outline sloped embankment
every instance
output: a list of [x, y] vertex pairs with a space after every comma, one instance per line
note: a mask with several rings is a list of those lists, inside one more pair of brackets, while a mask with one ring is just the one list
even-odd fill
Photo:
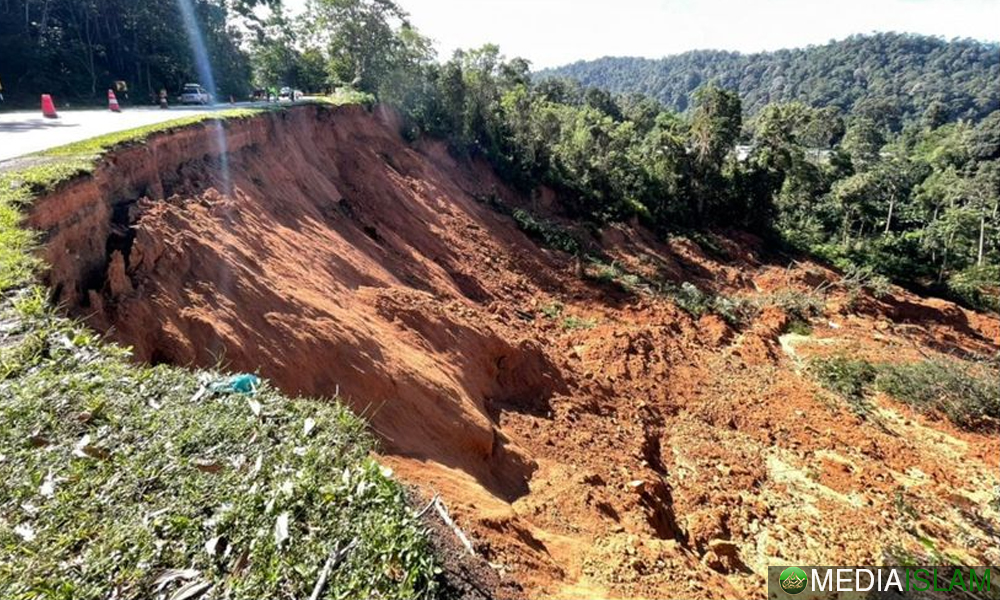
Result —
[[[823, 392], [800, 366], [808, 356], [841, 352], [912, 362], [928, 355], [995, 356], [1000, 321], [900, 291], [886, 299], [847, 299], [830, 270], [814, 264], [769, 265], [754, 240], [717, 240], [714, 256], [685, 240], [662, 244], [640, 230], [608, 228], [596, 239], [610, 266], [586, 267], [567, 255], [539, 247], [485, 200], [548, 211], [549, 195], [529, 201], [510, 191], [483, 165], [456, 161], [437, 143], [411, 148], [400, 139], [391, 115], [357, 108], [304, 107], [230, 125], [225, 178], [212, 134], [194, 127], [115, 153], [94, 175], [36, 203], [29, 224], [46, 232], [47, 281], [58, 301], [150, 362], [258, 370], [287, 393], [342, 397], [369, 419], [383, 441], [384, 461], [428, 493], [440, 492], [485, 558], [534, 596], [684, 596], [742, 597], [761, 590], [767, 563], [861, 564], [879, 561], [889, 551], [917, 551], [928, 538], [936, 550], [987, 564], [998, 516], [991, 504], [1000, 448], [995, 436], [961, 430], [878, 396], [873, 419]], [[695, 318], [666, 296], [635, 289], [640, 280], [688, 281], [711, 293], [739, 296], [765, 307], [755, 320], [738, 330], [714, 314]], [[825, 289], [808, 340], [778, 343], [790, 319], [785, 298], [811, 295]]]

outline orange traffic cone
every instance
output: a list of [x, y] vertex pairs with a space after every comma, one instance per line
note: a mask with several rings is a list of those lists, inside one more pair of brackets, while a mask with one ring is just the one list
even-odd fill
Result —
[[47, 94], [43, 94], [41, 97], [42, 112], [44, 117], [49, 118], [58, 118], [58, 116], [51, 96]]
[[119, 104], [113, 90], [109, 89], [108, 92], [108, 99], [109, 107], [110, 111], [115, 112], [121, 112]]

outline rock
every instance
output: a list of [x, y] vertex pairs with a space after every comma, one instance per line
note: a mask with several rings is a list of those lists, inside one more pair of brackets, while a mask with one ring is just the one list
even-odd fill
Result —
[[720, 556], [724, 556], [733, 557], [737, 556], [739, 548], [738, 548], [737, 544], [730, 540], [716, 539], [708, 541], [708, 546], [709, 550], [714, 552]]
[[120, 251], [114, 251], [111, 257], [107, 272], [107, 283], [108, 289], [112, 298], [117, 298], [123, 296], [132, 294], [134, 290], [132, 283], [127, 274], [124, 257]]

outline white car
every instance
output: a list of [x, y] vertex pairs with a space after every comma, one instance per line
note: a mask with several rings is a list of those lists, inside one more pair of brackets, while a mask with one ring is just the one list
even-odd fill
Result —
[[303, 92], [299, 90], [288, 87], [282, 87], [279, 93], [279, 99], [285, 101], [296, 101], [300, 100], [303, 96]]
[[203, 88], [198, 84], [186, 84], [180, 97], [181, 104], [196, 104], [207, 105], [212, 103], [212, 96]]

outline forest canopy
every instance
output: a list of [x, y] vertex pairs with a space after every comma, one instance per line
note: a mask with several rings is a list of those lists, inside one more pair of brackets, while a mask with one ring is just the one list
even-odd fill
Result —
[[873, 110], [890, 115], [894, 125], [927, 117], [934, 125], [961, 119], [979, 119], [1000, 108], [1000, 45], [963, 39], [948, 41], [929, 36], [881, 32], [873, 35], [858, 35], [823, 45], [751, 54], [708, 50], [689, 52], [656, 60], [630, 57], [608, 57], [538, 72], [540, 78], [569, 77], [586, 87], [599, 87], [615, 93], [640, 93], [655, 98], [673, 110], [684, 112], [693, 105], [695, 91], [710, 83], [739, 93], [748, 114], [758, 114], [767, 104], [797, 101], [817, 108], [835, 107], [846, 113], [859, 114]]

